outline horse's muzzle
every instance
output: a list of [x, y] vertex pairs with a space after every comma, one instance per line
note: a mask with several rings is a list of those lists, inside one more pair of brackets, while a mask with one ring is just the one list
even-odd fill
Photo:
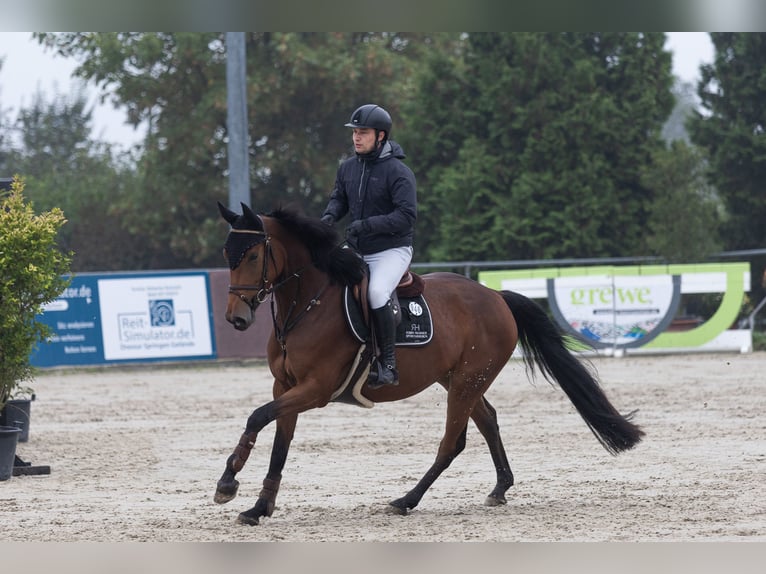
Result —
[[236, 317], [230, 322], [233, 324], [234, 328], [240, 331], [245, 331], [251, 324], [241, 317]]
[[[251, 326], [255, 318], [255, 309], [250, 306], [247, 302], [238, 298], [231, 300], [225, 315], [226, 320], [238, 331], [245, 331]], [[257, 303], [254, 307], [257, 308]]]

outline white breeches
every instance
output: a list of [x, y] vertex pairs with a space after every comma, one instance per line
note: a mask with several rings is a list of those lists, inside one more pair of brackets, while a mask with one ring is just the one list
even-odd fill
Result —
[[408, 246], [390, 249], [376, 253], [362, 256], [369, 266], [369, 279], [368, 294], [369, 304], [372, 309], [379, 309], [387, 303], [400, 280], [409, 267], [413, 254], [413, 248]]

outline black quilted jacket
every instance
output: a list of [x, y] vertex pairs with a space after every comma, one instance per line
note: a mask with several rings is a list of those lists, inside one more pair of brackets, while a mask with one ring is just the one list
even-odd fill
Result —
[[351, 221], [360, 220], [364, 221], [362, 233], [358, 236], [357, 247], [362, 254], [375, 253], [386, 249], [412, 245], [414, 225], [417, 215], [416, 181], [413, 172], [401, 161], [405, 155], [400, 145], [390, 139], [382, 146], [380, 154], [371, 159], [353, 157], [344, 161], [338, 169], [334, 189], [323, 215], [330, 214], [337, 222], [348, 213]]

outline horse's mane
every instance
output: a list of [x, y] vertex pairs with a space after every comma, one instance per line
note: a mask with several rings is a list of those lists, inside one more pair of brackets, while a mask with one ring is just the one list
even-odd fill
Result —
[[318, 219], [303, 215], [296, 206], [281, 206], [265, 215], [274, 219], [286, 230], [297, 238], [309, 251], [313, 264], [320, 270], [328, 274], [332, 281], [345, 285], [355, 285], [361, 282], [365, 272], [366, 264], [359, 254], [353, 249], [346, 246], [335, 228], [324, 223]]

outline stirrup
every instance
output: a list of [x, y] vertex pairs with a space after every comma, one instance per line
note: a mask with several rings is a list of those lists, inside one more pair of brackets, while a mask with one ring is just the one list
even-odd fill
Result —
[[[396, 386], [399, 384], [398, 373], [396, 369], [387, 365], [384, 366], [376, 359], [370, 370], [367, 381], [368, 387], [373, 390], [387, 386]], [[390, 374], [390, 381], [386, 375]]]

